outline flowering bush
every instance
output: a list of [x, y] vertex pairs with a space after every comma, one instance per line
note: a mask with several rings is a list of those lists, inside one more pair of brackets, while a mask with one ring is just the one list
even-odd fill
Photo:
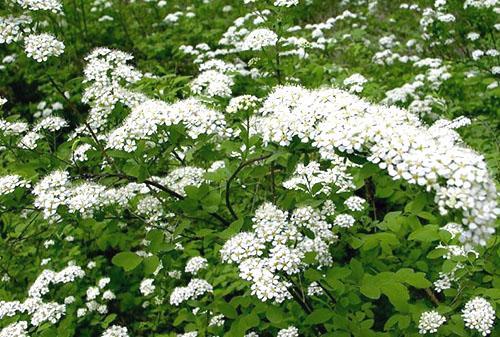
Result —
[[281, 336], [484, 336], [500, 334], [495, 322], [500, 304], [500, 245], [495, 228], [498, 220], [499, 144], [497, 139], [500, 65], [496, 42], [500, 28], [500, 4], [495, 0], [378, 1], [260, 0], [119, 1], [103, 0], [8, 0], [0, 4], [0, 107], [2, 114], [0, 121], [0, 337], [100, 336], [104, 337], [165, 336]]

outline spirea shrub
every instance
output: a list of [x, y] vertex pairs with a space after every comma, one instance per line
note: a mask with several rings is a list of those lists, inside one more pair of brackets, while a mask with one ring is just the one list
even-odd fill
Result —
[[0, 337], [145, 336], [165, 337], [350, 336], [499, 336], [497, 318], [500, 301], [500, 244], [496, 230], [498, 213], [498, 77], [500, 73], [497, 47], [500, 5], [497, 1], [382, 1], [255, 0], [123, 1], [82, 0], [9, 0], [0, 5], [0, 167]]

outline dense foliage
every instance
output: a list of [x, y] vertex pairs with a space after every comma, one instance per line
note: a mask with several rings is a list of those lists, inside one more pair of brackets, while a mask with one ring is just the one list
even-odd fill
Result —
[[406, 3], [390, 0], [7, 0], [0, 2], [0, 212], [0, 337], [257, 336], [472, 336], [500, 335], [500, 327], [494, 325], [500, 303], [500, 243], [495, 229], [499, 212], [497, 204], [500, 161], [498, 134], [500, 57], [496, 44], [500, 29], [500, 3], [496, 0], [418, 0]]

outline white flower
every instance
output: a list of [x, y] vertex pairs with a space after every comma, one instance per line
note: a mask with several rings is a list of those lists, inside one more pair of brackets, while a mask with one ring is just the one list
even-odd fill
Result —
[[58, 0], [15, 0], [22, 8], [31, 10], [32, 11], [39, 11], [43, 10], [46, 11], [50, 11], [57, 14], [62, 12], [62, 3]]
[[193, 332], [188, 332], [181, 334], [177, 334], [177, 337], [196, 337], [198, 336], [198, 332], [196, 331], [191, 331]]
[[182, 275], [181, 271], [177, 270], [172, 270], [167, 273], [169, 277], [176, 279], [180, 279]]
[[141, 294], [143, 294], [144, 296], [148, 296], [154, 292], [156, 287], [153, 285], [154, 279], [149, 278], [141, 281], [140, 288], [139, 287]]
[[28, 57], [30, 57], [39, 62], [47, 61], [48, 58], [52, 56], [56, 57], [60, 55], [64, 52], [65, 47], [63, 43], [50, 34], [43, 33], [41, 34], [31, 34], [25, 38], [25, 51]]
[[485, 8], [489, 8], [497, 5], [498, 1], [499, 0], [465, 0], [464, 4], [464, 8], [467, 9], [468, 7]]
[[480, 38], [480, 34], [475, 32], [471, 32], [467, 34], [467, 39], [472, 40], [470, 41], [474, 41]]
[[176, 287], [173, 291], [170, 296], [170, 304], [175, 306], [179, 306], [183, 302], [189, 300], [194, 300], [200, 297], [204, 294], [208, 292], [213, 292], [213, 287], [205, 280], [193, 278], [186, 287]]
[[129, 337], [128, 331], [126, 327], [124, 327], [116, 325], [112, 325], [104, 331], [101, 337]]
[[308, 286], [307, 291], [307, 295], [310, 296], [322, 295], [324, 294], [324, 290], [321, 287], [317, 282], [313, 282]]
[[452, 239], [460, 238], [462, 235], [464, 231], [463, 226], [459, 225], [461, 224], [453, 223], [449, 223], [440, 229], [443, 230], [444, 230], [450, 233]]
[[281, 7], [290, 7], [295, 6], [299, 4], [299, 0], [275, 0], [274, 2], [274, 6]]
[[31, 32], [29, 26], [33, 20], [30, 16], [24, 15], [17, 17], [11, 15], [6, 17], [0, 17], [0, 44], [8, 44], [19, 41], [23, 38], [24, 34]]
[[211, 317], [209, 324], [209, 326], [211, 326], [220, 327], [224, 325], [224, 315], [220, 314], [221, 315], [218, 315]]
[[226, 112], [231, 113], [235, 113], [239, 111], [246, 111], [251, 110], [256, 108], [259, 101], [260, 100], [256, 97], [251, 95], [244, 95], [236, 97], [235, 97], [231, 99], [229, 104], [226, 109]]
[[484, 51], [480, 50], [475, 50], [472, 52], [472, 56], [473, 60], [477, 61], [478, 60], [483, 56], [484, 56]]
[[88, 301], [95, 300], [100, 293], [100, 291], [98, 287], [89, 287], [86, 292], [86, 297]]
[[335, 217], [334, 226], [337, 226], [343, 228], [349, 228], [353, 226], [355, 222], [355, 220], [351, 215], [345, 214], [340, 214]]
[[49, 293], [49, 286], [52, 284], [67, 283], [72, 282], [79, 278], [82, 278], [85, 274], [81, 268], [77, 266], [68, 266], [60, 271], [56, 272], [47, 269], [42, 272], [31, 286], [28, 291], [28, 295], [32, 298], [40, 299], [44, 294]]
[[223, 262], [232, 262], [239, 263], [247, 258], [261, 256], [264, 246], [252, 233], [242, 232], [233, 237], [225, 243], [220, 252]]
[[419, 329], [419, 333], [422, 334], [433, 333], [437, 332], [438, 328], [446, 322], [446, 318], [435, 311], [426, 311], [428, 312], [423, 312], [420, 318], [418, 327]]
[[43, 244], [46, 249], [55, 244], [54, 240], [45, 240]]
[[481, 297], [476, 297], [471, 300], [467, 302], [462, 312], [462, 317], [464, 321], [467, 328], [480, 332], [483, 336], [487, 336], [491, 331], [493, 327], [495, 318], [495, 311], [490, 303], [485, 299]]
[[116, 298], [116, 296], [111, 290], [107, 290], [103, 293], [102, 298], [104, 300], [112, 300]]
[[387, 170], [394, 179], [403, 179], [411, 184], [415, 184], [435, 193], [435, 201], [441, 214], [445, 215], [451, 210], [461, 211], [463, 224], [468, 227], [462, 236], [462, 240], [483, 245], [495, 230], [492, 225], [497, 217], [496, 187], [488, 171], [483, 157], [456, 141], [460, 136], [449, 127], [441, 125], [428, 127], [420, 121], [418, 117], [407, 111], [391, 106], [374, 105], [348, 93], [335, 89], [308, 90], [300, 87], [287, 86], [279, 87], [264, 100], [259, 116], [256, 120], [256, 129], [262, 136], [265, 144], [272, 142], [286, 146], [296, 137], [304, 142], [310, 142], [318, 149], [323, 160], [328, 160], [338, 156], [338, 151], [348, 153], [368, 153], [367, 159], [381, 168]]
[[206, 259], [200, 256], [198, 256], [190, 259], [187, 263], [185, 268], [185, 272], [190, 273], [194, 275], [198, 273], [199, 270], [207, 268], [208, 264]]
[[47, 321], [55, 325], [62, 317], [66, 311], [66, 307], [64, 304], [60, 304], [53, 302], [48, 303], [42, 303], [38, 306], [34, 312], [31, 317], [31, 325], [38, 326], [43, 323]]
[[111, 132], [107, 138], [107, 147], [113, 149], [129, 152], [135, 151], [137, 147], [137, 141], [142, 140], [147, 140], [155, 136], [159, 132], [158, 127], [182, 124], [187, 128], [189, 136], [195, 140], [200, 134], [217, 134], [222, 136], [226, 134], [225, 122], [223, 114], [209, 108], [196, 98], [190, 98], [175, 103], [171, 105], [160, 101], [148, 100], [135, 106], [122, 125]]
[[287, 189], [302, 190], [306, 191], [315, 196], [321, 193], [330, 194], [333, 186], [338, 188], [337, 193], [340, 193], [348, 191], [354, 188], [353, 178], [348, 171], [349, 167], [351, 166], [349, 162], [338, 158], [332, 158], [333, 167], [325, 170], [321, 170], [319, 162], [311, 161], [308, 165], [298, 164], [293, 176], [282, 184]]
[[363, 91], [363, 85], [368, 81], [365, 77], [360, 74], [356, 73], [347, 78], [343, 81], [343, 84], [349, 88], [349, 91], [357, 93]]
[[16, 188], [21, 187], [28, 188], [30, 187], [30, 183], [18, 175], [6, 175], [8, 176], [4, 176], [0, 177], [0, 196], [12, 193]]
[[352, 196], [350, 197], [344, 201], [345, 206], [350, 210], [353, 211], [360, 211], [364, 209], [366, 202], [366, 200], [360, 197], [356, 196]]
[[276, 33], [268, 29], [264, 28], [260, 28], [250, 32], [243, 41], [242, 46], [242, 50], [250, 50], [257, 51], [261, 50], [266, 47], [271, 46], [275, 46], [278, 41], [278, 37]]
[[250, 332], [244, 335], [246, 336], [243, 337], [259, 337], [259, 335], [255, 332], [251, 331], [253, 332]]
[[203, 94], [209, 97], [219, 96], [220, 97], [230, 97], [232, 92], [231, 87], [233, 86], [234, 82], [231, 76], [225, 74], [215, 70], [206, 70], [199, 74], [197, 78], [195, 78], [191, 84], [191, 89], [193, 93], [198, 94]]
[[285, 329], [282, 329], [278, 331], [277, 337], [297, 337], [299, 336], [299, 332], [297, 328], [293, 326], [291, 326]]
[[90, 144], [81, 144], [74, 150], [73, 155], [73, 161], [78, 162], [83, 162], [88, 160], [88, 157], [86, 153], [88, 151], [94, 149], [94, 147]]
[[77, 309], [77, 317], [79, 318], [85, 316], [87, 313], [87, 309], [85, 308], [81, 308]]
[[15, 322], [8, 325], [0, 331], [0, 337], [29, 337], [28, 334], [28, 323], [25, 321], [18, 321], [20, 322]]
[[98, 287], [101, 289], [105, 288], [110, 282], [111, 281], [109, 277], [104, 277], [106, 278], [101, 278], [98, 282]]
[[[262, 301], [270, 300], [280, 303], [292, 297], [288, 289], [291, 285], [287, 280], [283, 280], [280, 272], [290, 275], [296, 274], [309, 265], [304, 262], [305, 253], [316, 252], [315, 263], [325, 267], [332, 264], [333, 260], [329, 250], [330, 245], [338, 238], [331, 231], [332, 225], [326, 222], [324, 215], [310, 207], [303, 207], [295, 209], [291, 216], [270, 203], [264, 203], [256, 211], [252, 220], [254, 233], [244, 232], [238, 234], [226, 242], [220, 252], [224, 262], [234, 263], [238, 264], [239, 275], [242, 279], [252, 282], [251, 293]], [[306, 237], [302, 234], [303, 228], [314, 234], [314, 239]]]

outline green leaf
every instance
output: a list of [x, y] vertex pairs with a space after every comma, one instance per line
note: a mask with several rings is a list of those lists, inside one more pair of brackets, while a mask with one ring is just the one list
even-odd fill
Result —
[[307, 324], [313, 325], [322, 323], [326, 322], [331, 319], [333, 314], [331, 310], [329, 309], [324, 308], [320, 308], [315, 310], [310, 314], [306, 317], [305, 322]]
[[232, 319], [234, 319], [238, 317], [238, 314], [235, 308], [230, 304], [222, 300], [217, 303], [217, 307], [220, 312], [226, 317]]
[[146, 238], [149, 242], [150, 240], [149, 248], [152, 253], [156, 253], [162, 251], [165, 247], [164, 236], [164, 232], [160, 230], [154, 229], [147, 233]]
[[112, 258], [112, 263], [117, 266], [122, 267], [126, 272], [131, 271], [135, 269], [142, 261], [142, 257], [141, 257], [136, 254], [132, 252], [121, 252], [117, 254]]
[[413, 232], [409, 235], [408, 239], [413, 241], [430, 242], [436, 241], [440, 239], [439, 234], [439, 227], [436, 225], [427, 225]]
[[403, 284], [396, 282], [388, 282], [381, 285], [381, 290], [383, 294], [387, 296], [389, 300], [394, 306], [398, 310], [402, 311], [406, 310], [409, 298], [409, 293], [407, 288]]
[[377, 299], [380, 297], [381, 293], [379, 283], [376, 278], [370, 275], [365, 275], [361, 286], [360, 288], [360, 292], [367, 297], [373, 299]]
[[418, 214], [421, 210], [422, 211], [427, 201], [427, 196], [423, 193], [421, 193], [416, 196], [414, 200], [409, 203], [405, 206], [405, 212], [414, 214]]
[[304, 276], [307, 280], [312, 281], [317, 281], [321, 279], [322, 277], [322, 275], [318, 270], [311, 268], [309, 269], [308, 269], [304, 272]]
[[144, 271], [146, 275], [153, 274], [156, 270], [160, 263], [160, 261], [158, 257], [154, 255], [150, 256], [145, 258], [143, 263], [144, 265]]
[[109, 314], [103, 321], [101, 324], [101, 327], [105, 329], [106, 328], [108, 327], [110, 323], [114, 321], [114, 320], [117, 316], [117, 314], [116, 314], [112, 313], [114, 314]]
[[304, 262], [308, 264], [311, 264], [315, 263], [316, 259], [316, 255], [318, 255], [314, 252], [307, 252], [306, 254], [305, 252]]
[[425, 278], [425, 273], [419, 272], [415, 272], [411, 269], [407, 268], [404, 268], [399, 270], [396, 274], [397, 279], [398, 281], [406, 283], [416, 288], [420, 288], [421, 289], [429, 287], [433, 284]]
[[218, 236], [223, 239], [228, 239], [237, 234], [241, 229], [244, 223], [244, 219], [240, 218], [232, 223], [231, 224], [228, 228], [221, 232]]
[[268, 310], [266, 312], [266, 317], [270, 322], [275, 323], [279, 323], [283, 321], [286, 317], [282, 310], [279, 308], [275, 306], [270, 305], [268, 308]]
[[436, 248], [427, 254], [427, 258], [430, 259], [434, 259], [439, 258], [443, 256], [448, 252], [447, 249], [443, 248]]

